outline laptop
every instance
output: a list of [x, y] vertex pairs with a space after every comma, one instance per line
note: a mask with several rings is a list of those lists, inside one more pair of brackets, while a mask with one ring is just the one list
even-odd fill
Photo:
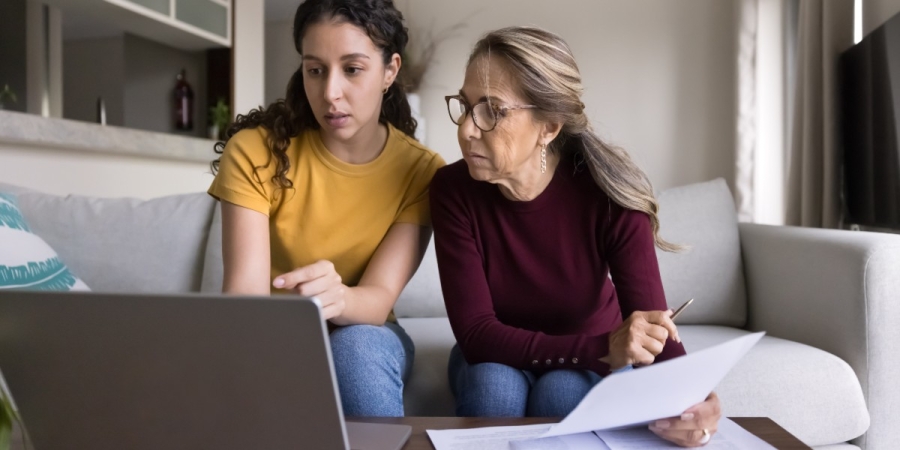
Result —
[[327, 331], [317, 300], [293, 297], [237, 297], [202, 295], [160, 295], [0, 291], [0, 367], [34, 448], [41, 450], [82, 449], [112, 450], [205, 449], [229, 450], [266, 449], [331, 449], [400, 450], [412, 431], [405, 425], [345, 422], [341, 407]]

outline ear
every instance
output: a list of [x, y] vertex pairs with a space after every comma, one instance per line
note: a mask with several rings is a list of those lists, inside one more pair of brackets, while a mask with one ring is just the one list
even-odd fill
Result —
[[562, 127], [562, 123], [548, 122], [543, 122], [542, 128], [540, 136], [541, 142], [549, 143], [553, 141], [558, 135], [561, 131]]
[[400, 69], [402, 65], [402, 61], [400, 55], [395, 52], [391, 57], [390, 61], [385, 66], [384, 88], [390, 87], [393, 84], [397, 77], [399, 73]]

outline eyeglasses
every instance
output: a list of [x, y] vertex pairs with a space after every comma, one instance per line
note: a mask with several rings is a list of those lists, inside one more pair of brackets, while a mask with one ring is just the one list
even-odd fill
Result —
[[473, 106], [469, 106], [461, 96], [457, 95], [445, 97], [450, 117], [452, 122], [457, 125], [461, 125], [467, 114], [471, 111], [472, 119], [476, 127], [485, 132], [492, 131], [503, 117], [511, 110], [528, 109], [537, 109], [536, 105], [508, 105], [500, 106], [484, 101], [478, 103]]

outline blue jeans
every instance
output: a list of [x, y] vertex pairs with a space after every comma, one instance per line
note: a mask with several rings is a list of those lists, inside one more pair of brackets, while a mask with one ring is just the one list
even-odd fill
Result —
[[404, 416], [403, 401], [403, 387], [412, 367], [414, 356], [414, 347], [411, 339], [402, 327], [395, 323], [387, 322], [384, 326], [356, 325], [337, 328], [330, 335], [330, 342], [344, 415], [350, 417], [400, 417]]
[[[563, 417], [569, 414], [581, 401], [594, 385], [603, 378], [590, 370], [573, 370], [561, 369], [538, 374], [497, 363], [483, 363], [471, 365], [466, 362], [458, 346], [454, 346], [451, 352], [448, 369], [451, 390], [456, 400], [456, 415], [463, 417]], [[631, 370], [629, 366], [618, 371]]]

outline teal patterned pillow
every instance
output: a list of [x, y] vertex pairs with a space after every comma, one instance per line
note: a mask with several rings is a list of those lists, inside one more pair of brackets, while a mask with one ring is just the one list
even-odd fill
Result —
[[0, 192], [0, 289], [45, 290], [63, 291], [72, 290], [90, 290], [82, 281], [74, 276], [52, 248], [42, 239], [31, 232], [17, 205], [15, 196]]

